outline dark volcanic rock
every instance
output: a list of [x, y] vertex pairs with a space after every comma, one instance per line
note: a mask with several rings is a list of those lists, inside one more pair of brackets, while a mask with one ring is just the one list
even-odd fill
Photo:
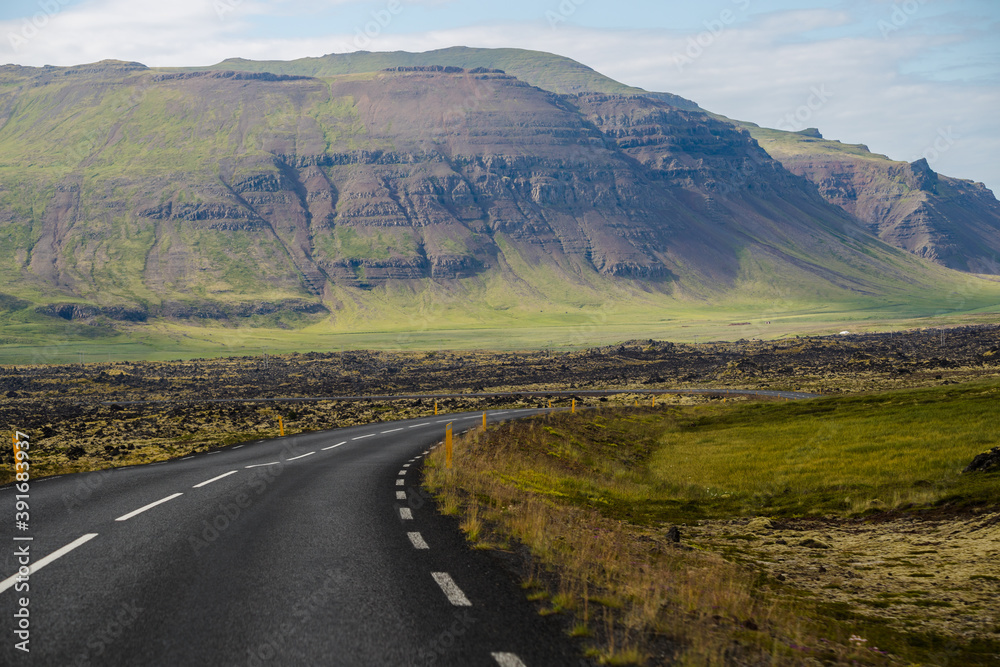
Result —
[[964, 473], [975, 472], [1000, 472], [1000, 447], [995, 447], [990, 450], [976, 456], [973, 460], [963, 471]]

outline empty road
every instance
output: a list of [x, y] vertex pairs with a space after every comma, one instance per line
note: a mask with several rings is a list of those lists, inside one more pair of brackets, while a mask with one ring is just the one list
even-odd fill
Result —
[[[442, 439], [446, 422], [454, 421], [456, 432], [481, 424], [481, 413], [432, 417], [293, 436], [236, 446], [162, 463], [31, 481], [27, 495], [10, 485], [0, 489], [2, 552], [0, 556], [0, 663], [44, 665], [578, 665], [576, 649], [554, 619], [539, 617], [512, 577], [492, 556], [468, 549], [453, 520], [439, 516], [419, 488], [419, 467], [429, 448]], [[540, 410], [491, 411], [490, 421], [524, 417]], [[19, 527], [15, 521], [16, 501], [24, 501], [29, 520]]]

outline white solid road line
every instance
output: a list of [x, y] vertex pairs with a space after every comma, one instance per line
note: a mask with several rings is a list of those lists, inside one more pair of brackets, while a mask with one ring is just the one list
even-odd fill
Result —
[[429, 549], [429, 546], [423, 538], [419, 532], [408, 532], [407, 535], [413, 546], [417, 549]]
[[402, 486], [405, 484], [405, 480], [403, 479], [397, 479], [396, 482], [396, 486]]
[[518, 656], [512, 653], [494, 652], [491, 655], [500, 667], [526, 667], [524, 662], [520, 660]]
[[352, 438], [352, 440], [358, 440], [375, 436], [376, 434], [372, 433], [374, 434], [370, 434], [356, 437]]
[[382, 430], [381, 434], [387, 434], [397, 432], [404, 430], [405, 429], [401, 427], [399, 428], [383, 431]]
[[117, 521], [125, 521], [135, 516], [156, 506], [169, 501], [184, 494], [182, 493], [176, 493], [149, 504], [115, 519]]
[[279, 462], [272, 462], [268, 463], [262, 464], [257, 464], [245, 466], [245, 469], [250, 469], [259, 467], [263, 467], [275, 465], [279, 465], [281, 463]]
[[332, 449], [343, 445], [346, 444], [346, 441], [343, 441], [332, 446], [328, 447], [322, 449], [322, 451], [327, 451]]
[[294, 457], [285, 460], [288, 461], [292, 461], [296, 460], [312, 455], [316, 453], [315, 451]]
[[412, 510], [409, 508], [400, 508], [399, 511], [401, 519], [406, 520], [413, 520]]
[[452, 604], [456, 606], [473, 606], [467, 598], [448, 573], [440, 572], [433, 572], [432, 576]]
[[[29, 577], [47, 565], [97, 536], [99, 534], [93, 533], [84, 535], [54, 552], [31, 564], [28, 568], [28, 573]], [[19, 577], [26, 579], [19, 574], [15, 574], [0, 582], [0, 593], [1, 593], [15, 584]]]
[[223, 474], [195, 485], [191, 488], [200, 488], [238, 472], [239, 471], [234, 470]]
[[396, 499], [399, 500], [405, 500], [407, 499], [406, 492], [404, 491], [397, 491], [396, 494]]

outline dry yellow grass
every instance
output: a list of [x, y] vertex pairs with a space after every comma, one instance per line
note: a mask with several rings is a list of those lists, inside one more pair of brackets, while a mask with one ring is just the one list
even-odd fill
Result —
[[[482, 545], [523, 545], [531, 554], [532, 569], [525, 573], [543, 614], [566, 613], [568, 634], [586, 638], [591, 656], [606, 664], [774, 665], [845, 664], [987, 664], [1000, 657], [999, 627], [981, 622], [971, 634], [934, 621], [944, 609], [931, 600], [905, 605], [906, 596], [871, 598], [897, 604], [899, 623], [885, 623], [881, 613], [885, 605], [859, 603], [856, 595], [801, 584], [802, 577], [781, 574], [788, 569], [812, 573], [828, 550], [800, 547], [784, 571], [765, 559], [780, 547], [749, 536], [766, 532], [767, 517], [753, 518], [755, 508], [732, 500], [743, 487], [726, 494], [727, 479], [713, 479], [708, 493], [671, 483], [667, 452], [682, 452], [688, 445], [706, 448], [704, 464], [720, 454], [711, 443], [725, 436], [737, 450], [742, 437], [751, 448], [768, 441], [767, 429], [787, 429], [782, 417], [801, 421], [803, 406], [742, 406], [732, 407], [756, 416], [756, 431], [715, 406], [551, 416], [470, 433], [456, 443], [453, 469], [445, 469], [440, 449], [428, 458], [424, 481], [444, 506], [460, 515], [469, 539]], [[851, 457], [877, 454], [854, 441], [866, 438], [864, 421], [869, 413], [886, 415], [887, 409], [874, 398], [842, 400], [840, 407], [816, 407], [838, 413], [838, 439], [823, 443], [823, 457], [780, 457], [791, 470], [777, 472], [821, 512], [872, 513], [868, 497], [860, 507], [819, 484], [810, 465], [821, 467], [828, 456], [841, 459], [840, 484], [870, 490], [900, 482], [884, 480], [884, 469], [851, 465]], [[926, 482], [917, 486], [930, 502], [947, 502], [962, 507], [996, 500], [988, 485], [953, 479], [951, 452], [922, 456], [914, 472]], [[993, 387], [942, 390], [941, 396], [900, 394], [886, 397], [889, 419], [897, 418], [899, 409], [921, 412], [916, 429], [940, 426], [948, 420], [947, 400], [964, 404], [954, 419], [974, 425], [975, 401], [969, 398], [993, 391]], [[783, 500], [766, 504], [788, 532], [800, 529], [795, 513], [808, 516], [811, 510]], [[741, 465], [717, 468], [755, 491], [771, 485], [763, 468], [751, 479]], [[671, 540], [663, 516], [685, 519], [679, 545]], [[916, 433], [896, 429], [909, 449], [922, 442]], [[919, 494], [900, 494], [899, 503], [913, 503]], [[714, 515], [695, 528], [700, 512]], [[879, 527], [868, 527], [870, 545]], [[898, 458], [879, 452], [887, 462]]]

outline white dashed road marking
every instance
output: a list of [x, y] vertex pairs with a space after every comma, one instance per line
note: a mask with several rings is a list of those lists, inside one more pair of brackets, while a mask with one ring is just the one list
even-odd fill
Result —
[[341, 442], [329, 447], [323, 448], [322, 451], [326, 451], [340, 446], [346, 444], [346, 441], [342, 442]]
[[[86, 534], [50, 554], [31, 564], [28, 568], [28, 575], [30, 576], [47, 565], [97, 536], [94, 532], [90, 534]], [[0, 581], [0, 592], [2, 592], [16, 583], [20, 576], [22, 580], [26, 578], [19, 573]]]
[[405, 476], [408, 470], [402, 469], [398, 472], [398, 475]]
[[205, 481], [195, 485], [191, 488], [200, 488], [238, 472], [234, 470]]
[[281, 463], [279, 462], [270, 462], [272, 463], [258, 464], [257, 464], [245, 466], [246, 469], [250, 469], [259, 467], [263, 467], [275, 465], [279, 465]]
[[512, 653], [494, 652], [491, 655], [500, 667], [526, 667], [524, 663], [520, 660], [518, 656]]
[[294, 457], [287, 459], [287, 461], [292, 461], [307, 457], [312, 455], [316, 453], [314, 450], [313, 452], [311, 452]]
[[406, 520], [413, 520], [412, 510], [409, 508], [400, 508], [399, 511], [401, 519]]
[[473, 606], [467, 598], [448, 573], [440, 572], [433, 572], [432, 576], [452, 604], [456, 606]]
[[423, 538], [419, 532], [408, 532], [407, 535], [413, 546], [417, 549], [429, 549], [429, 546]]
[[382, 430], [381, 434], [387, 434], [397, 432], [404, 430], [405, 429], [401, 427], [399, 428], [383, 431]]
[[125, 521], [131, 518], [156, 506], [169, 501], [182, 495], [182, 493], [176, 493], [149, 504], [115, 519], [117, 522]]
[[396, 482], [396, 486], [402, 486], [405, 484], [405, 480], [403, 479], [397, 479]]
[[246, 445], [240, 445], [233, 447], [234, 450], [237, 449], [244, 447]]
[[406, 492], [404, 491], [397, 491], [396, 494], [396, 499], [399, 500], [407, 500]]

